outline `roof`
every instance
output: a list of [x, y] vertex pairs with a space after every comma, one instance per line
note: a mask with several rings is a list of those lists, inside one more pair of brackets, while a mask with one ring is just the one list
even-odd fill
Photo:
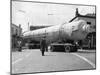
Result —
[[71, 22], [78, 17], [91, 18], [97, 19], [96, 18], [96, 14], [94, 13], [89, 13], [85, 15], [83, 15], [79, 14], [78, 9], [77, 7], [76, 9], [76, 13], [75, 17], [70, 20], [69, 22]]
[[92, 14], [80, 15], [80, 14], [76, 17], [81, 17], [92, 18], [96, 18], [96, 14]]
[[[20, 27], [12, 23], [11, 25], [16, 26], [14, 27], [18, 28]], [[21, 27], [20, 29], [22, 29]]]
[[76, 16], [69, 21], [70, 22], [71, 22], [78, 17]]
[[78, 15], [71, 19], [69, 22], [71, 22], [78, 17], [90, 18], [92, 18], [96, 19], [96, 14], [90, 14], [82, 15], [78, 14]]

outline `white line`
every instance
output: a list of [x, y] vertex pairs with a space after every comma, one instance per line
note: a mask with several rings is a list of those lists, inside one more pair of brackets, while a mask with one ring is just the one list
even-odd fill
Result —
[[22, 58], [21, 58], [17, 60], [13, 62], [11, 63], [14, 64], [22, 60]]
[[[21, 58], [17, 60], [13, 62], [11, 63], [14, 64], [22, 60], [24, 58]], [[30, 53], [25, 56], [28, 57], [31, 53], [30, 51]]]
[[33, 52], [31, 52], [27, 54], [26, 57], [27, 57]]
[[93, 68], [95, 68], [95, 64], [93, 63], [89, 60], [84, 57], [74, 53], [71, 53], [74, 55], [84, 60], [90, 64]]

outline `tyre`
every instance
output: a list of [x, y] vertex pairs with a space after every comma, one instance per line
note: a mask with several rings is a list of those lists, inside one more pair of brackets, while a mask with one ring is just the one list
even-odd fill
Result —
[[73, 46], [72, 50], [73, 49], [72, 51], [74, 52], [77, 52], [78, 49], [77, 46]]
[[70, 48], [71, 50], [70, 46], [66, 46], [65, 48], [65, 52], [70, 52]]
[[18, 48], [18, 51], [21, 52], [22, 50], [22, 48]]
[[54, 48], [52, 45], [50, 48], [51, 53], [52, 51], [53, 53]]

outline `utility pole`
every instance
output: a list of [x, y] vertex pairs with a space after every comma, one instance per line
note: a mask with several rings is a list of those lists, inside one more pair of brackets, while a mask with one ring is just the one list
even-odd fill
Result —
[[28, 24], [28, 31], [30, 31], [29, 21]]

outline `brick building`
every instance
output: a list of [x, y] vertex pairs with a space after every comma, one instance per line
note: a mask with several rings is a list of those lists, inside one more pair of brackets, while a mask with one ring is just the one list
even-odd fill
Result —
[[18, 26], [14, 24], [11, 24], [11, 48], [16, 48], [17, 46], [17, 41], [21, 39], [22, 30], [21, 25]]

